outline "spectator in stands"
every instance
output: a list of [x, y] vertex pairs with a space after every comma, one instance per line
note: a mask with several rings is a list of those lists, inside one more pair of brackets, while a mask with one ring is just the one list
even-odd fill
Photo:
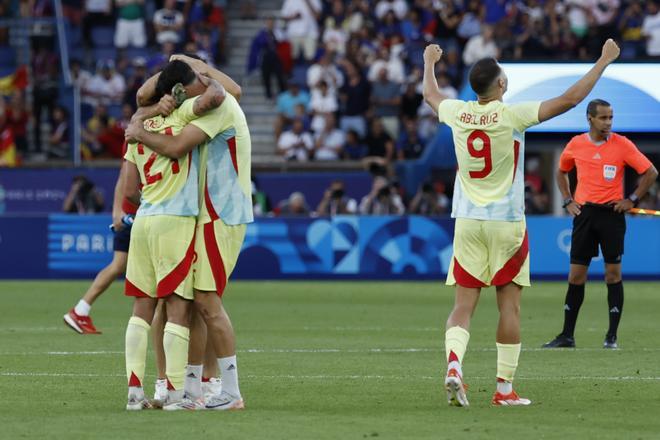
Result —
[[114, 18], [112, 14], [112, 0], [85, 0], [85, 15], [82, 21], [82, 34], [84, 43], [88, 47], [93, 47], [95, 44], [91, 37], [91, 29], [98, 27], [110, 27], [114, 26]]
[[470, 39], [471, 37], [479, 35], [481, 31], [481, 24], [485, 11], [483, 6], [479, 0], [468, 0], [466, 11], [462, 16], [461, 20], [457, 28], [457, 33], [458, 37], [465, 41]]
[[[325, 29], [322, 36], [322, 42], [325, 48], [342, 56], [345, 54], [347, 39], [348, 41], [348, 36], [345, 30], [337, 26], [337, 23], [334, 17], [328, 17], [325, 21]], [[338, 4], [342, 5], [341, 1], [337, 2], [333, 2], [334, 5]]]
[[76, 58], [72, 58], [69, 64], [72, 81], [75, 86], [79, 88], [80, 91], [83, 95], [87, 93], [87, 87], [92, 77], [91, 73], [86, 70], [82, 69], [82, 66], [80, 60]]
[[181, 38], [185, 23], [183, 14], [176, 9], [176, 0], [165, 0], [163, 8], [156, 11], [153, 17], [153, 23], [156, 34], [156, 40], [158, 44], [169, 42], [177, 44], [181, 42]]
[[71, 153], [69, 134], [69, 113], [63, 106], [57, 106], [53, 109], [51, 125], [52, 129], [49, 139], [49, 143], [48, 156], [51, 158], [61, 158], [59, 159], [69, 158]]
[[440, 182], [434, 184], [430, 182], [425, 182], [419, 189], [417, 193], [410, 203], [409, 213], [428, 216], [431, 215], [440, 215], [447, 212], [449, 205], [449, 200], [444, 193], [444, 183]]
[[402, 130], [396, 144], [398, 160], [403, 160], [416, 159], [420, 157], [424, 150], [426, 142], [418, 136], [416, 120], [412, 119], [405, 120], [405, 130]]
[[324, 131], [327, 115], [335, 113], [338, 108], [337, 98], [336, 95], [331, 93], [327, 83], [323, 80], [318, 83], [318, 87], [312, 91], [310, 106], [313, 116], [311, 126], [312, 130], [316, 133]]
[[539, 157], [528, 157], [525, 163], [525, 173], [524, 177], [525, 189], [525, 209], [527, 214], [546, 214], [549, 210], [549, 195], [543, 178], [540, 173], [541, 169], [541, 163]]
[[280, 136], [277, 145], [277, 153], [289, 161], [296, 161], [305, 162], [309, 160], [314, 148], [314, 142], [310, 133], [304, 131], [303, 122], [299, 119], [294, 119], [291, 130], [283, 132]]
[[256, 35], [251, 44], [248, 65], [248, 73], [260, 66], [263, 84], [264, 84], [266, 97], [270, 100], [272, 96], [271, 82], [274, 75], [279, 89], [279, 94], [285, 91], [286, 85], [283, 66], [280, 60], [277, 49], [279, 40], [281, 39], [275, 29], [275, 21], [273, 17], [268, 17], [265, 22], [265, 27]]
[[19, 165], [19, 157], [18, 157], [12, 131], [7, 121], [7, 113], [2, 99], [0, 99], [0, 167], [15, 167]]
[[131, 76], [127, 82], [127, 87], [124, 96], [123, 102], [133, 105], [136, 103], [136, 98], [137, 92], [144, 82], [148, 79], [147, 72], [147, 60], [143, 57], [135, 57], [132, 62], [133, 67]]
[[58, 85], [59, 73], [58, 68], [59, 64], [59, 60], [56, 54], [43, 45], [37, 47], [32, 63], [32, 72], [34, 81], [32, 98], [33, 102], [32, 112], [33, 118], [33, 132], [36, 149], [35, 153], [40, 153], [42, 149], [41, 136], [43, 112], [47, 112], [47, 118], [50, 118], [53, 113], [58, 97], [59, 83]]
[[315, 139], [314, 159], [323, 161], [328, 160], [338, 160], [342, 154], [345, 141], [345, 136], [343, 131], [339, 130], [336, 126], [336, 119], [334, 113], [327, 113], [325, 116], [324, 128], [316, 134]]
[[200, 33], [200, 35], [208, 34], [210, 39], [209, 41], [214, 47], [209, 50], [212, 59], [222, 61], [225, 53], [226, 27], [224, 12], [223, 8], [214, 0], [199, 0], [201, 1], [195, 2], [187, 19], [189, 28], [195, 33]]
[[367, 77], [371, 83], [379, 80], [381, 71], [386, 68], [387, 75], [387, 79], [398, 84], [402, 84], [405, 80], [405, 70], [402, 62], [397, 56], [391, 56], [390, 51], [387, 47], [381, 47], [378, 51], [378, 58], [370, 65]]
[[351, 0], [345, 10], [344, 19], [341, 25], [350, 34], [356, 33], [365, 27], [366, 18], [370, 15], [370, 6], [368, 0]]
[[88, 83], [88, 96], [86, 102], [94, 106], [101, 104], [105, 105], [121, 103], [126, 87], [124, 78], [114, 70], [114, 62], [110, 60], [98, 62], [97, 72]]
[[104, 149], [101, 138], [108, 128], [114, 124], [114, 120], [108, 116], [107, 109], [104, 105], [100, 104], [94, 107], [94, 114], [87, 122], [81, 133], [82, 147], [81, 145], [82, 155], [85, 159], [91, 159], [99, 156], [103, 153]]
[[400, 111], [399, 109], [401, 115], [404, 120], [415, 120], [417, 116], [417, 111], [423, 100], [422, 94], [417, 90], [417, 82], [413, 80], [407, 83], [404, 94], [401, 98]]
[[294, 81], [289, 81], [288, 90], [278, 95], [276, 108], [278, 113], [278, 117], [275, 123], [275, 135], [278, 139], [285, 126], [291, 123], [296, 114], [296, 105], [303, 104], [306, 110], [309, 106], [310, 102], [310, 97], [308, 93], [300, 88], [300, 86]]
[[145, 20], [143, 8], [144, 0], [115, 0], [118, 18], [117, 19], [114, 40], [115, 46], [120, 49], [130, 46], [141, 48], [145, 47], [147, 42], [145, 24]]
[[254, 180], [252, 180], [252, 196], [253, 212], [255, 216], [259, 217], [267, 215], [271, 210], [271, 205], [268, 197], [266, 193], [259, 190]]
[[405, 208], [400, 196], [396, 192], [395, 188], [391, 185], [385, 177], [379, 176], [374, 178], [371, 192], [363, 197], [359, 206], [359, 212], [363, 215], [401, 215], [405, 213]]
[[344, 182], [341, 180], [334, 180], [324, 194], [324, 195], [317, 208], [316, 213], [320, 216], [331, 216], [340, 215], [355, 214], [357, 210], [357, 203], [355, 199], [346, 196]]
[[380, 71], [378, 77], [378, 81], [372, 84], [371, 101], [374, 116], [380, 119], [390, 137], [395, 138], [398, 136], [399, 126], [399, 107], [401, 104], [401, 99], [400, 86], [396, 83], [388, 79], [387, 69], [384, 66]]
[[281, 16], [287, 23], [286, 33], [292, 47], [292, 56], [296, 60], [302, 52], [304, 58], [308, 63], [313, 59], [316, 53], [317, 44], [317, 40], [319, 36], [317, 21], [320, 17], [322, 5], [320, 0], [285, 0], [281, 12]]
[[622, 58], [634, 59], [643, 55], [644, 49], [644, 39], [642, 33], [642, 28], [645, 16], [641, 2], [634, 1], [628, 4], [628, 5], [619, 19], [618, 26], [623, 40], [621, 54]]
[[93, 183], [83, 175], [74, 177], [69, 193], [64, 200], [62, 210], [66, 213], [89, 214], [97, 213], [102, 211], [104, 206], [104, 200], [102, 195]]
[[471, 66], [477, 61], [483, 58], [498, 58], [499, 52], [496, 44], [493, 38], [493, 28], [489, 25], [482, 25], [480, 35], [473, 36], [468, 41], [463, 52], [463, 61], [466, 66]]
[[386, 41], [390, 42], [393, 37], [402, 34], [402, 29], [401, 24], [393, 11], [388, 11], [381, 20], [378, 24], [377, 28], [377, 32], [378, 36]]
[[21, 155], [26, 155], [28, 147], [27, 140], [27, 126], [29, 121], [30, 115], [28, 111], [21, 91], [15, 91], [12, 95], [11, 99], [6, 109], [6, 123], [11, 130], [17, 151]]
[[307, 71], [307, 84], [310, 89], [318, 88], [322, 81], [326, 82], [332, 94], [336, 94], [336, 90], [343, 85], [343, 76], [335, 64], [333, 64], [333, 59], [334, 55], [330, 51], [326, 50], [317, 63], [313, 64]]
[[589, 39], [590, 53], [593, 56], [600, 55], [600, 50], [604, 42], [609, 38], [618, 37], [617, 19], [619, 15], [620, 0], [597, 0], [599, 1], [585, 2], [585, 6], [589, 8], [589, 15], [592, 20]]
[[368, 157], [379, 158], [385, 165], [394, 159], [394, 144], [390, 135], [384, 130], [382, 121], [378, 118], [374, 118], [371, 123], [370, 131], [365, 141], [368, 148]]
[[435, 36], [443, 49], [447, 50], [451, 47], [456, 47], [457, 30], [462, 18], [456, 4], [453, 0], [442, 0], [439, 9], [436, 10], [435, 25]]
[[647, 56], [654, 57], [660, 56], [660, 9], [656, 1], [651, 0], [647, 4], [647, 14], [642, 25], [642, 35], [647, 39], [646, 46], [646, 52]]
[[366, 136], [367, 130], [365, 116], [369, 108], [371, 88], [369, 83], [359, 70], [351, 62], [345, 61], [343, 65], [347, 75], [347, 80], [344, 85], [340, 90], [341, 111], [340, 128], [344, 131], [351, 129], [355, 130], [361, 138]]
[[310, 210], [307, 204], [304, 194], [301, 192], [294, 192], [286, 199], [280, 202], [276, 210], [278, 215], [289, 217], [305, 217], [310, 215]]
[[343, 158], [350, 160], [358, 160], [362, 159], [366, 157], [368, 153], [368, 148], [365, 144], [360, 141], [360, 137], [356, 131], [352, 129], [346, 130], [346, 140], [343, 151]]
[[402, 20], [406, 15], [408, 11], [408, 5], [405, 0], [379, 0], [375, 8], [375, 15], [379, 20], [383, 20], [389, 12], [392, 12], [396, 19]]

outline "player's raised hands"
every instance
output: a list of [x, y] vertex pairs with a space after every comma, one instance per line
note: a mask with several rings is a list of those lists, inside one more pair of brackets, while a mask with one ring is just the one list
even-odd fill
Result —
[[169, 116], [177, 107], [175, 99], [171, 95], [167, 94], [162, 97], [159, 101], [157, 105], [158, 113], [164, 117]]
[[438, 62], [441, 58], [443, 52], [439, 45], [435, 44], [431, 44], [426, 47], [423, 54], [424, 62], [434, 64]]
[[604, 44], [602, 49], [602, 53], [601, 57], [609, 63], [613, 62], [618, 58], [620, 53], [620, 49], [616, 43], [613, 39], [608, 39]]

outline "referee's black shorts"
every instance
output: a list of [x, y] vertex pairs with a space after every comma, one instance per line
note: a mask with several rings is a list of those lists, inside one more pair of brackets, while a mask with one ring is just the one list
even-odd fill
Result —
[[573, 218], [573, 228], [571, 246], [571, 264], [589, 265], [592, 258], [598, 256], [598, 246], [600, 246], [605, 263], [612, 264], [620, 264], [624, 250], [624, 239], [626, 228], [625, 215], [614, 211], [612, 207], [603, 205], [594, 205], [586, 203], [581, 210], [581, 214]]
[[130, 241], [131, 226], [126, 225], [121, 229], [114, 233], [113, 247], [113, 251], [118, 252], [123, 252], [128, 253]]

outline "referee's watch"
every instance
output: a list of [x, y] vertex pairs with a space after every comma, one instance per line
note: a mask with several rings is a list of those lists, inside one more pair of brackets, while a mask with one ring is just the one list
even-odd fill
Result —
[[639, 201], [639, 197], [634, 193], [632, 193], [628, 198], [633, 204], [635, 206], [637, 205]]
[[564, 208], [565, 209], [568, 205], [574, 201], [572, 197], [569, 197], [563, 200], [562, 208]]

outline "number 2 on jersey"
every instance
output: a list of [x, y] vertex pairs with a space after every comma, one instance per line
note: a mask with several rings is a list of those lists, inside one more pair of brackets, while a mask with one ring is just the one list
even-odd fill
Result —
[[[482, 169], [477, 171], [469, 171], [470, 178], [478, 179], [485, 178], [492, 170], [491, 141], [488, 135], [484, 132], [480, 130], [474, 130], [467, 139], [467, 148], [470, 155], [472, 157], [484, 160], [484, 165]], [[478, 151], [474, 146], [474, 141], [478, 139], [482, 141], [482, 148]]]

